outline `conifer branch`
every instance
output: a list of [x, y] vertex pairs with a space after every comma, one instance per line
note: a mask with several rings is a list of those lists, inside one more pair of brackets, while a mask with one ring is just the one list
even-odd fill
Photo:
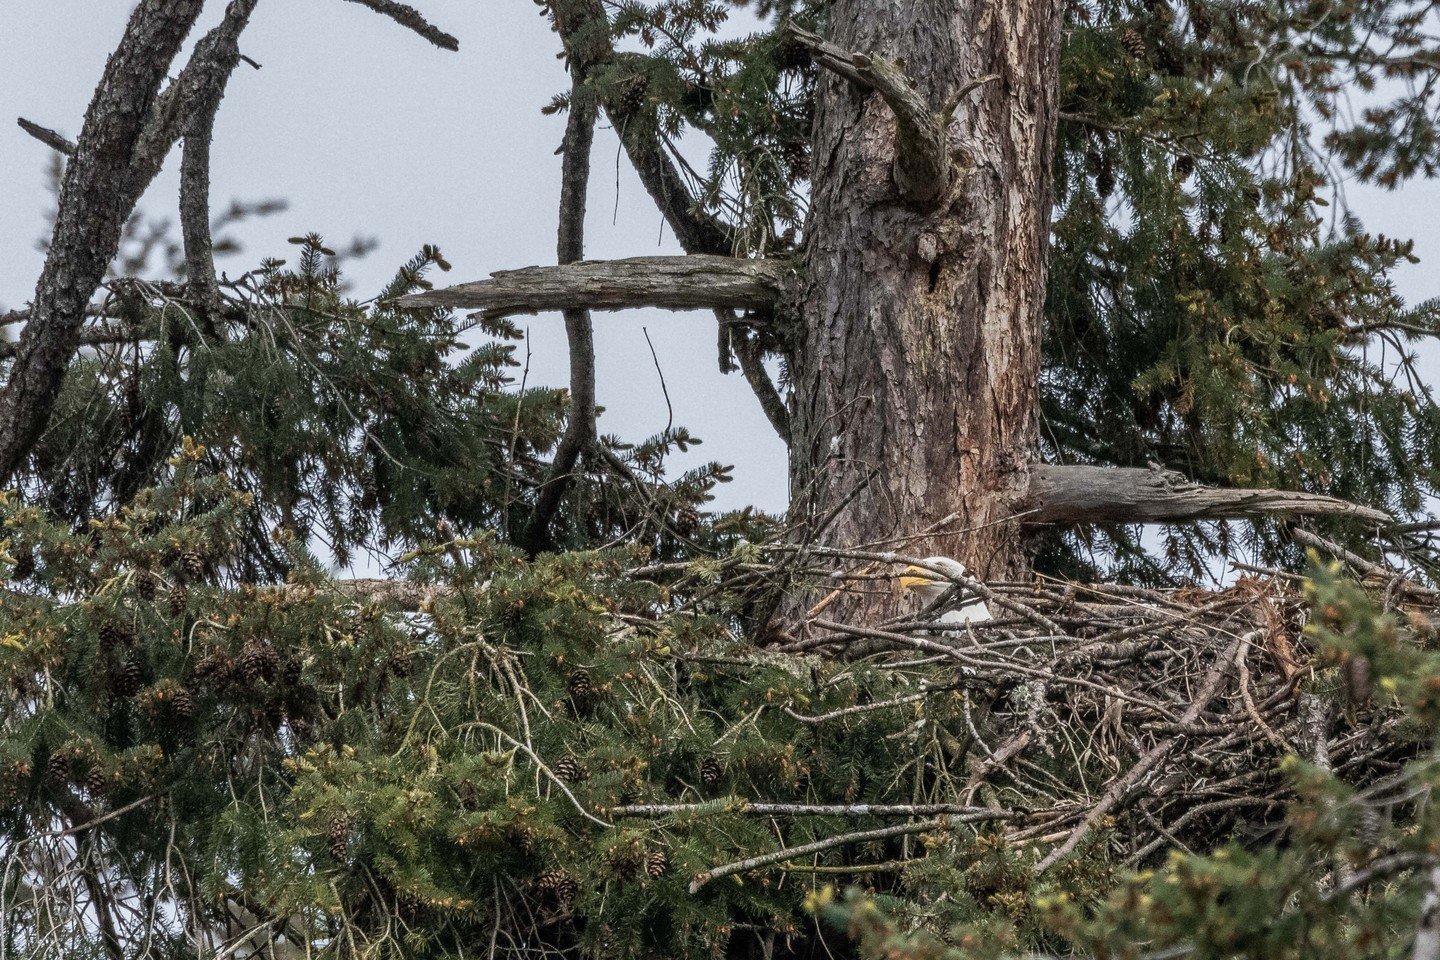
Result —
[[456, 38], [429, 23], [419, 11], [409, 5], [391, 0], [349, 0], [368, 8], [411, 30], [441, 49], [458, 52], [459, 44]]
[[1221, 519], [1251, 519], [1276, 514], [1349, 516], [1371, 523], [1389, 525], [1394, 519], [1383, 511], [1323, 495], [1272, 489], [1221, 488], [1193, 483], [1178, 472], [1156, 469], [1038, 464], [1031, 467], [1026, 524], [1186, 522]]
[[482, 310], [490, 318], [545, 311], [577, 309], [612, 310], [646, 307], [676, 309], [733, 308], [764, 312], [774, 308], [790, 278], [790, 262], [778, 259], [749, 259], [696, 255], [673, 257], [645, 257], [606, 261], [585, 261], [557, 266], [540, 266], [496, 272], [487, 280], [408, 295], [396, 301], [400, 306]]

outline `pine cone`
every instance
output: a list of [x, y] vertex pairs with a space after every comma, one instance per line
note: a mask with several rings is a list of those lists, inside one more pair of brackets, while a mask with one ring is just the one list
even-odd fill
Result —
[[47, 768], [48, 774], [51, 779], [59, 783], [68, 783], [71, 772], [71, 759], [69, 753], [63, 750], [57, 750], [50, 755]]
[[1206, 6], [1207, 0], [1191, 0], [1186, 4], [1192, 29], [1197, 40], [1202, 42], [1208, 38], [1214, 26], [1214, 18]]
[[1128, 53], [1137, 60], [1142, 60], [1146, 57], [1147, 45], [1142, 35], [1136, 29], [1128, 28], [1122, 32], [1120, 39], [1121, 44]]
[[699, 775], [702, 784], [708, 789], [713, 789], [719, 784], [723, 776], [723, 769], [719, 761], [712, 757], [706, 757], [701, 762]]
[[169, 611], [173, 617], [182, 617], [188, 608], [189, 596], [189, 591], [182, 583], [172, 589], [168, 597]]
[[344, 860], [348, 851], [350, 828], [349, 818], [343, 815], [337, 815], [331, 819], [327, 833], [327, 847], [332, 858], [338, 861]]
[[559, 758], [556, 762], [553, 769], [557, 777], [566, 782], [571, 783], [578, 782], [584, 778], [583, 768], [574, 756], [568, 754]]
[[628, 79], [619, 99], [619, 113], [623, 116], [629, 116], [637, 112], [644, 107], [650, 81], [648, 76], [644, 74], [638, 74]]
[[153, 602], [156, 597], [158, 588], [156, 579], [149, 573], [145, 571], [137, 571], [134, 583], [137, 595], [145, 602]]
[[536, 880], [536, 887], [541, 892], [553, 895], [557, 901], [563, 905], [571, 904], [578, 898], [579, 890], [577, 882], [563, 869], [555, 868], [542, 873]]
[[139, 691], [143, 683], [143, 676], [140, 662], [131, 656], [118, 664], [111, 678], [113, 690], [116, 696], [123, 699], [133, 696]]
[[213, 650], [197, 662], [194, 669], [196, 683], [215, 691], [222, 690], [232, 682], [234, 671], [234, 663], [228, 656], [218, 650]]
[[1108, 151], [1100, 156], [1095, 176], [1097, 194], [1103, 199], [1107, 199], [1113, 191], [1115, 186], [1115, 173], [1113, 157]]
[[92, 797], [97, 797], [103, 795], [108, 785], [108, 780], [104, 768], [96, 763], [91, 769], [87, 775], [85, 782], [85, 788]]
[[36, 562], [33, 550], [24, 547], [18, 551], [15, 557], [15, 562], [12, 572], [12, 578], [18, 580], [25, 580], [33, 576], [36, 570]]
[[649, 853], [645, 861], [645, 873], [651, 879], [656, 879], [662, 876], [668, 869], [668, 858], [666, 852], [662, 849], [656, 849]]
[[575, 700], [585, 700], [593, 691], [593, 683], [587, 670], [579, 669], [570, 675], [567, 687], [570, 697]]
[[202, 579], [206, 572], [206, 562], [202, 553], [197, 550], [188, 550], [181, 557], [181, 567], [184, 574], [193, 581]]
[[1177, 178], [1182, 180], [1187, 178], [1193, 173], [1195, 166], [1193, 158], [1188, 154], [1181, 154], [1176, 159], [1174, 165], [1174, 173]]
[[188, 721], [193, 717], [194, 709], [194, 699], [190, 691], [184, 687], [179, 687], [174, 692], [169, 705], [170, 711], [175, 718], [182, 721]]
[[533, 854], [535, 847], [535, 830], [528, 825], [520, 825], [511, 829], [512, 839], [518, 851], [527, 856]]
[[236, 661], [237, 670], [246, 682], [253, 683], [257, 680], [273, 681], [277, 675], [280, 665], [279, 656], [271, 644], [264, 641], [252, 640], [245, 645]]
[[611, 873], [622, 882], [632, 882], [638, 877], [640, 869], [640, 862], [627, 850], [617, 848], [611, 850], [607, 858]]
[[102, 650], [109, 650], [121, 645], [128, 646], [134, 642], [134, 636], [127, 626], [117, 621], [108, 621], [101, 625], [98, 631], [98, 640]]

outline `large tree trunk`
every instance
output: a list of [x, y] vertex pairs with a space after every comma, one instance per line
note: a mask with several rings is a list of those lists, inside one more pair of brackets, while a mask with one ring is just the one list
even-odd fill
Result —
[[[813, 193], [807, 243], [808, 273], [793, 361], [792, 505], [810, 518], [816, 536], [837, 544], [878, 544], [917, 534], [955, 513], [959, 519], [908, 550], [955, 556], [984, 578], [1014, 574], [1024, 565], [1020, 526], [1009, 520], [1027, 485], [1027, 465], [1037, 449], [1040, 343], [1055, 128], [1060, 14], [1055, 0], [838, 0], [832, 8], [829, 39], [836, 47], [897, 65], [933, 112], [969, 83], [996, 74], [961, 101], [947, 132], [954, 167], [945, 195], [927, 203], [916, 190], [902, 191], [907, 138], [890, 100], [837, 75], [825, 75], [818, 93]], [[883, 592], [857, 606], [885, 605]]]

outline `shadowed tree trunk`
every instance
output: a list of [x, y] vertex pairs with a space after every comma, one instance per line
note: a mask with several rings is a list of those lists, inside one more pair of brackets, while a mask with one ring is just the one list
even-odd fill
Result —
[[880, 543], [919, 533], [953, 513], [959, 517], [925, 544], [926, 552], [956, 556], [984, 577], [1016, 574], [1024, 563], [1019, 523], [1007, 521], [1027, 484], [1026, 467], [1036, 448], [1040, 345], [1056, 104], [1060, 12], [1054, 0], [910, 0], [894, 3], [840, 0], [832, 7], [830, 42], [872, 73], [876, 57], [898, 67], [933, 113], [968, 85], [995, 75], [963, 97], [942, 136], [951, 166], [948, 179], [904, 168], [906, 150], [922, 154], [926, 145], [902, 123], [904, 103], [834, 72], [823, 77], [817, 97], [814, 186], [808, 229], [806, 285], [793, 359], [792, 509], [803, 510], [815, 534], [834, 544]]

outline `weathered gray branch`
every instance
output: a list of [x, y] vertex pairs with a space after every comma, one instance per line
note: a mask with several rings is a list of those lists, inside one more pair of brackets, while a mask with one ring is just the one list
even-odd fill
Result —
[[391, 0], [350, 0], [388, 17], [397, 23], [411, 30], [440, 48], [451, 51], [458, 51], [459, 45], [456, 38], [430, 24], [419, 11], [409, 5]]
[[1350, 516], [1368, 522], [1388, 525], [1394, 520], [1385, 512], [1332, 497], [1301, 492], [1270, 489], [1232, 489], [1195, 484], [1173, 470], [1087, 466], [1036, 465], [1031, 468], [1030, 492], [1024, 505], [1026, 523], [1126, 523], [1177, 522], [1258, 517], [1275, 514], [1332, 515]]
[[878, 93], [895, 114], [897, 124], [894, 167], [895, 183], [906, 200], [920, 206], [937, 204], [949, 191], [954, 176], [947, 132], [955, 111], [966, 96], [983, 85], [998, 78], [992, 75], [973, 80], [951, 94], [940, 111], [934, 111], [899, 65], [883, 57], [847, 51], [813, 33], [790, 23], [788, 32], [813, 53], [816, 63], [864, 89]]
[[776, 259], [753, 260], [705, 255], [648, 257], [606, 261], [583, 261], [568, 265], [533, 267], [497, 272], [490, 279], [401, 297], [399, 305], [481, 310], [493, 317], [544, 311], [580, 309], [607, 310], [647, 307], [681, 309], [732, 308], [764, 312], [773, 307], [792, 274], [789, 261]]
[[75, 144], [56, 131], [42, 126], [24, 118], [17, 118], [17, 123], [27, 134], [65, 156], [72, 156], [76, 149]]

